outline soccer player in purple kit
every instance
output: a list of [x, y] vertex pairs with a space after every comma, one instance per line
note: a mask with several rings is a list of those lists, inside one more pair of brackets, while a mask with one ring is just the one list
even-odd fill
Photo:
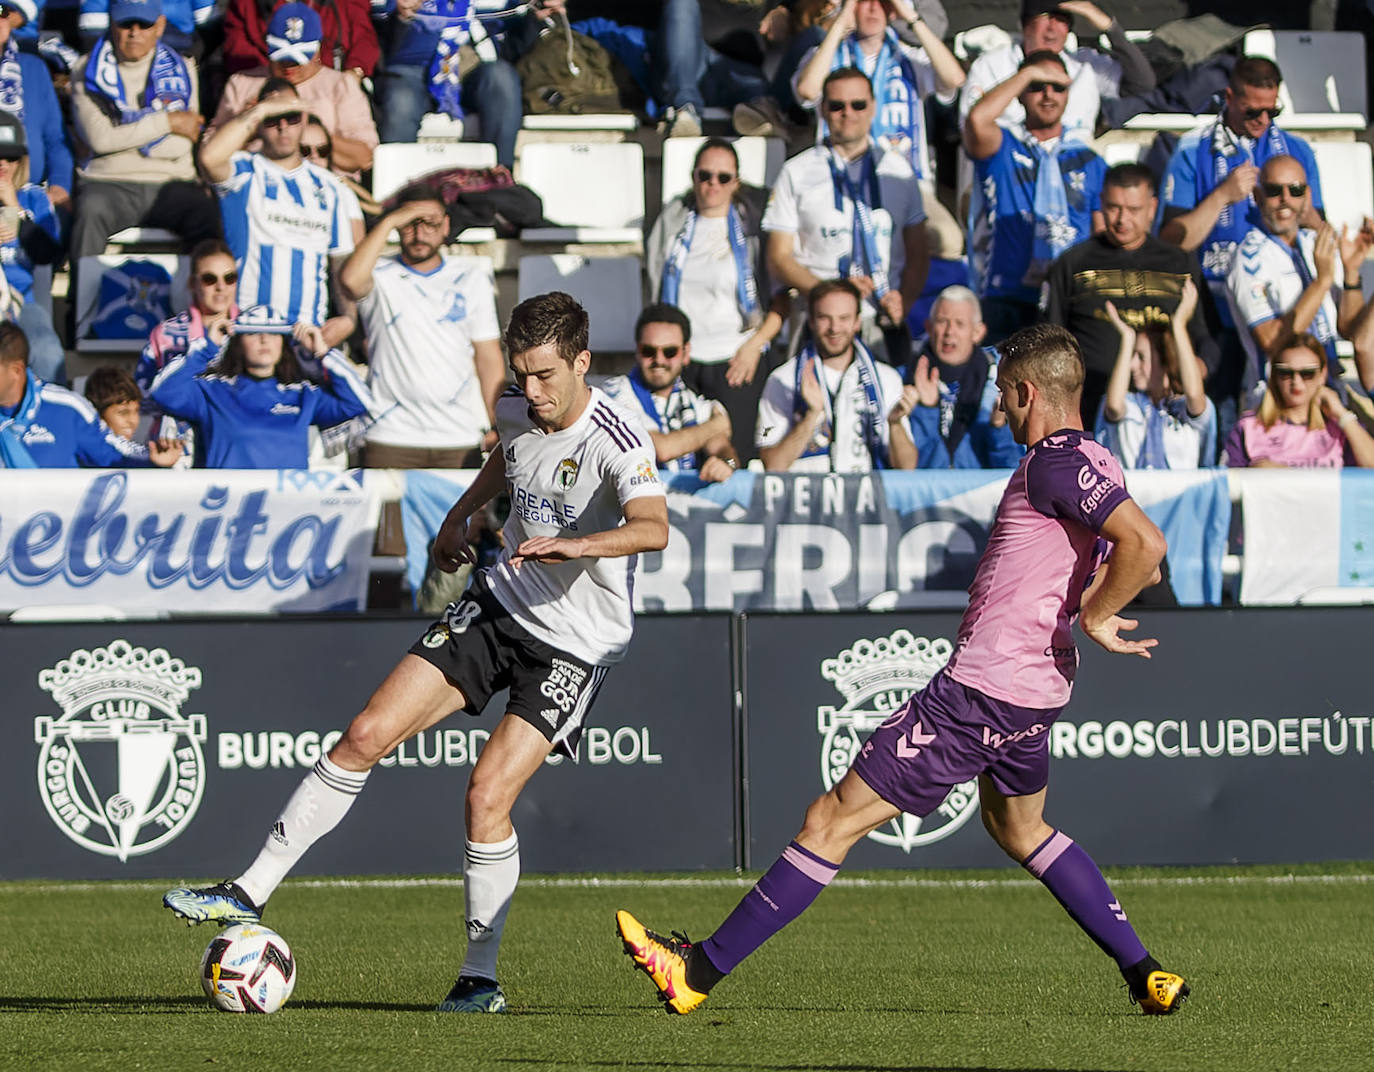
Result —
[[845, 777], [809, 807], [801, 832], [715, 932], [699, 944], [650, 932], [626, 910], [617, 913], [617, 926], [626, 952], [651, 979], [670, 1010], [684, 1015], [699, 1006], [720, 979], [807, 908], [836, 874], [853, 844], [904, 811], [922, 817], [936, 809], [951, 787], [978, 776], [983, 823], [997, 844], [1045, 885], [1079, 926], [1117, 963], [1134, 999], [1147, 1014], [1169, 1014], [1180, 1007], [1190, 990], [1183, 977], [1163, 970], [1145, 949], [1095, 863], [1068, 835], [1044, 823], [1049, 729], [1069, 699], [1078, 659], [1072, 633], [1075, 618], [1086, 635], [1110, 652], [1148, 657], [1158, 641], [1125, 636], [1139, 624], [1119, 613], [1142, 589], [1158, 580], [1165, 538], [1127, 493], [1117, 460], [1082, 430], [1078, 407], [1084, 376], [1083, 357], [1073, 336], [1056, 325], [1038, 324], [1016, 332], [1002, 344], [996, 385], [1014, 438], [1029, 448], [1003, 494], [949, 663], [868, 738]]

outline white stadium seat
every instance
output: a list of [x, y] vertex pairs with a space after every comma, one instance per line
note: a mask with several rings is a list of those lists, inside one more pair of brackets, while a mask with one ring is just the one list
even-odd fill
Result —
[[545, 218], [561, 226], [524, 230], [520, 238], [528, 242], [624, 243], [641, 241], [644, 216], [643, 149], [635, 143], [542, 142], [526, 144], [520, 153], [518, 180], [541, 196]]
[[[732, 143], [738, 156], [742, 181], [753, 186], [770, 190], [786, 158], [785, 146], [781, 139], [757, 137], [732, 137], [727, 139]], [[692, 162], [705, 137], [689, 138], [664, 138], [662, 162], [662, 203], [666, 204], [690, 188]]]
[[522, 255], [518, 270], [518, 297], [521, 301], [538, 294], [558, 290], [572, 295], [586, 308], [590, 319], [590, 346], [593, 351], [626, 352], [634, 348], [633, 328], [642, 307], [642, 269], [639, 257], [588, 257], [572, 254]]
[[374, 198], [379, 202], [384, 201], [406, 184], [434, 171], [459, 167], [480, 168], [494, 166], [497, 162], [496, 147], [490, 143], [446, 141], [428, 141], [415, 143], [383, 143], [374, 150], [372, 188]]
[[1357, 228], [1365, 216], [1374, 216], [1374, 165], [1369, 144], [1361, 141], [1344, 142], [1312, 141], [1311, 146], [1316, 158], [1320, 175], [1326, 217], [1338, 230], [1342, 223]]
[[1278, 65], [1283, 78], [1279, 99], [1286, 113], [1281, 124], [1286, 127], [1300, 129], [1306, 124], [1294, 121], [1294, 115], [1307, 116], [1342, 114], [1350, 117], [1345, 124], [1353, 128], [1363, 128], [1368, 117], [1364, 36], [1357, 32], [1294, 30], [1279, 31], [1253, 29], [1244, 36], [1244, 54], [1268, 57]]
[[634, 113], [590, 113], [574, 115], [553, 114], [525, 115], [522, 120], [522, 129], [530, 131], [615, 131], [632, 132], [638, 127], [638, 121]]

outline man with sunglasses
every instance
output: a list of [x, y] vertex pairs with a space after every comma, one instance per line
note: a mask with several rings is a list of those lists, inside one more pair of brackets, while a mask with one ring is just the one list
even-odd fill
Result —
[[[239, 263], [239, 301], [245, 305], [268, 305], [292, 323], [304, 322], [322, 328], [327, 346], [337, 346], [355, 329], [351, 306], [340, 294], [337, 315], [329, 316], [332, 283], [341, 259], [353, 251], [361, 231], [361, 210], [354, 194], [334, 174], [304, 161], [299, 150], [306, 116], [295, 87], [282, 79], [269, 79], [256, 104], [215, 131], [201, 146], [200, 163], [219, 197], [227, 241]], [[262, 142], [258, 152], [242, 151], [254, 136]]]
[[674, 473], [693, 473], [706, 483], [727, 481], [737, 468], [739, 459], [731, 443], [732, 425], [724, 405], [693, 390], [683, 382], [682, 372], [691, 360], [691, 321], [678, 306], [660, 302], [646, 306], [636, 322], [636, 365], [627, 375], [611, 377], [599, 386], [640, 424], [653, 446], [659, 468]]
[[196, 66], [160, 41], [166, 24], [160, 0], [117, 0], [110, 7], [111, 30], [79, 64], [72, 77], [75, 130], [88, 151], [78, 170], [81, 183], [71, 241], [72, 262], [103, 252], [110, 235], [131, 226], [154, 226], [176, 231], [189, 247], [204, 239], [220, 236], [220, 219], [214, 201], [198, 181], [192, 152], [203, 122], [199, 109]]
[[[904, 362], [906, 353], [891, 353], [882, 328], [902, 330], [906, 314], [923, 289], [929, 267], [923, 198], [907, 157], [883, 148], [870, 139], [875, 104], [871, 82], [860, 69], [849, 67], [832, 71], [824, 80], [820, 104], [830, 132], [824, 142], [787, 160], [775, 184], [761, 225], [767, 236], [766, 254], [774, 284], [798, 291], [802, 305], [810, 291], [823, 280], [845, 278], [862, 293], [863, 341], [890, 361]], [[801, 320], [799, 307], [793, 317]]]
[[1233, 66], [1219, 116], [1181, 136], [1168, 165], [1163, 182], [1163, 213], [1159, 233], [1162, 240], [1196, 252], [1221, 319], [1223, 356], [1216, 374], [1208, 383], [1209, 394], [1221, 405], [1223, 399], [1234, 399], [1245, 385], [1241, 381], [1245, 358], [1243, 325], [1234, 324], [1227, 295], [1227, 281], [1237, 246], [1259, 219], [1252, 196], [1260, 169], [1272, 156], [1292, 156], [1303, 169], [1312, 191], [1302, 224], [1313, 229], [1321, 224], [1322, 195], [1315, 157], [1307, 141], [1279, 127], [1281, 71], [1271, 59], [1245, 55]]
[[324, 65], [322, 48], [323, 28], [319, 14], [306, 3], [285, 3], [274, 12], [267, 30], [268, 64], [230, 75], [207, 135], [214, 132], [232, 117], [248, 109], [255, 102], [269, 78], [281, 78], [292, 84], [309, 113], [318, 118], [333, 141], [333, 167], [355, 179], [370, 166], [379, 138], [368, 99], [356, 76]]
[[[1061, 57], [1053, 51], [1030, 52], [1017, 72], [983, 96], [971, 110], [963, 132], [963, 144], [976, 169], [969, 219], [969, 255], [990, 341], [994, 344], [1036, 321], [1041, 287], [1053, 260], [1070, 247], [1102, 229], [1101, 188], [1107, 165], [1084, 141], [1083, 132], [1063, 123], [1071, 77]], [[1006, 128], [998, 121], [1013, 100], [1024, 110], [1025, 122]]]
[[[1327, 369], [1337, 368], [1335, 345], [1339, 337], [1350, 337], [1364, 304], [1359, 270], [1374, 241], [1374, 221], [1365, 218], [1364, 226], [1351, 235], [1343, 225], [1339, 232], [1323, 220], [1316, 229], [1303, 225], [1310, 216], [1311, 190], [1302, 164], [1292, 156], [1271, 156], [1260, 170], [1253, 194], [1259, 217], [1258, 225], [1249, 230], [1236, 250], [1227, 281], [1232, 313], [1248, 358], [1242, 381], [1245, 392], [1241, 409], [1256, 401], [1267, 375], [1272, 348], [1282, 337], [1307, 332], [1317, 339], [1327, 351]], [[1333, 298], [1337, 271], [1343, 271], [1339, 305]]]

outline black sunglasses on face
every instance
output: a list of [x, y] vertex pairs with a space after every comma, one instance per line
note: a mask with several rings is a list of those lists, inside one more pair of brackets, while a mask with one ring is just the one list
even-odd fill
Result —
[[209, 287], [221, 283], [228, 285], [233, 285], [237, 283], [238, 275], [237, 271], [229, 271], [221, 277], [209, 272], [204, 272], [198, 275], [199, 282], [204, 286]]
[[302, 122], [303, 116], [302, 112], [297, 111], [281, 114], [264, 120], [263, 125], [269, 127], [274, 127], [283, 125], [294, 126], [298, 125]]
[[1278, 183], [1266, 182], [1261, 185], [1264, 196], [1271, 199], [1281, 197], [1286, 188], [1289, 195], [1294, 198], [1301, 198], [1307, 191], [1309, 185], [1305, 182]]
[[695, 171], [695, 180], [699, 183], [710, 183], [713, 179], [720, 185], [726, 185], [733, 181], [736, 177], [735, 173], [719, 172], [714, 172], [704, 169], [699, 169]]
[[673, 345], [658, 347], [646, 344], [639, 344], [638, 353], [640, 357], [650, 359], [661, 353], [665, 358], [670, 360], [676, 358], [682, 348], [678, 345]]
[[1038, 93], [1049, 90], [1057, 94], [1067, 92], [1068, 86], [1046, 81], [1032, 81], [1026, 86], [1029, 93]]
[[299, 148], [300, 153], [302, 157], [317, 157], [324, 160], [328, 160], [332, 154], [332, 147], [328, 145], [309, 145], [302, 143]]
[[867, 109], [870, 102], [866, 99], [843, 101], [845, 100], [828, 99], [825, 103], [826, 110], [830, 113], [834, 114], [842, 112], [847, 108], [853, 112], [860, 113]]
[[1277, 118], [1283, 111], [1282, 105], [1276, 104], [1274, 106], [1262, 108], [1246, 108], [1243, 113], [1244, 117], [1247, 121], [1253, 121], [1261, 118], [1267, 115], [1271, 118]]
[[1315, 379], [1321, 370], [1317, 367], [1311, 367], [1297, 368], [1292, 366], [1275, 364], [1272, 369], [1273, 373], [1277, 378], [1290, 379], [1294, 377], [1299, 377], [1304, 381], [1311, 381]]

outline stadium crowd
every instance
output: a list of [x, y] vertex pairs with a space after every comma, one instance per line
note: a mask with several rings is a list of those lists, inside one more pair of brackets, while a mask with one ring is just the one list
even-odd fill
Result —
[[[1126, 468], [1373, 465], [1374, 310], [1359, 273], [1374, 244], [1374, 219], [1354, 228], [1326, 223], [1317, 157], [1306, 140], [1281, 126], [1280, 68], [1267, 57], [1221, 55], [1226, 80], [1206, 120], [1150, 165], [1106, 162], [1094, 148], [1117, 102], [1156, 91], [1156, 72], [1116, 19], [1091, 0], [1023, 0], [1020, 33], [988, 46], [966, 67], [946, 43], [948, 20], [938, 0], [664, 0], [660, 5], [591, 0], [228, 0], [82, 0], [75, 26], [49, 26], [40, 0], [4, 0], [0, 23], [0, 466], [296, 467], [332, 455], [386, 468], [473, 467], [494, 443], [491, 414], [506, 382], [491, 262], [446, 251], [456, 231], [448, 189], [419, 179], [377, 206], [365, 185], [379, 143], [414, 142], [426, 113], [473, 118], [508, 169], [533, 89], [552, 108], [578, 84], [530, 85], [547, 56], [606, 56], [622, 67], [621, 99], [658, 124], [664, 138], [701, 137], [709, 109], [728, 109], [735, 134], [782, 137], [791, 153], [769, 191], [746, 186], [730, 138], [701, 140], [686, 189], [653, 220], [643, 246], [649, 301], [626, 345], [634, 364], [602, 386], [646, 427], [663, 468], [723, 481], [740, 465], [808, 472], [1013, 466], [1021, 454], [995, 401], [999, 341], [1036, 320], [1064, 325], [1078, 340], [1087, 370], [1081, 417]], [[105, 368], [69, 386], [63, 341], [91, 324], [55, 323], [44, 287], [65, 262], [76, 284], [118, 231], [151, 226], [175, 232], [189, 260], [189, 306], [164, 321], [120, 299], [148, 281], [102, 278], [93, 322], [134, 323], [148, 338], [136, 369]]]

